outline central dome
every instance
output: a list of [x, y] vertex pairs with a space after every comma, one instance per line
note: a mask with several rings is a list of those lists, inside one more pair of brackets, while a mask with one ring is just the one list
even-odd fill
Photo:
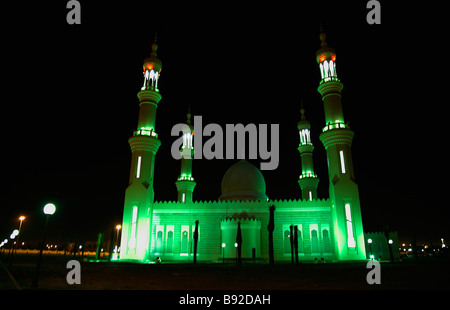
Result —
[[266, 187], [264, 178], [260, 170], [252, 164], [243, 159], [230, 167], [223, 176], [221, 187], [222, 194], [218, 199], [223, 201], [256, 200], [268, 201], [268, 198], [265, 193]]

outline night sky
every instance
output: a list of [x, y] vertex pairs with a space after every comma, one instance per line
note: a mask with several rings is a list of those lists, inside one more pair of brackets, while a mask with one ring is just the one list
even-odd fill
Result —
[[[343, 84], [342, 101], [345, 119], [355, 132], [352, 149], [356, 181], [359, 186], [364, 229], [368, 231], [380, 231], [384, 222], [393, 230], [398, 230], [401, 240], [409, 241], [414, 230], [419, 241], [438, 243], [440, 237], [450, 238], [448, 204], [447, 124], [449, 67], [445, 18], [437, 12], [446, 10], [421, 3], [420, 7], [382, 1], [382, 25], [368, 25], [366, 21], [366, 1], [298, 2], [290, 7], [271, 3], [245, 7], [228, 5], [191, 6], [160, 8], [151, 1], [141, 2], [119, 1], [81, 1], [82, 25], [67, 25], [65, 1], [51, 2], [36, 1], [26, 4], [22, 2], [5, 5], [3, 11], [5, 25], [2, 30], [2, 93], [1, 134], [2, 138], [0, 239], [6, 238], [19, 224], [18, 217], [25, 214], [22, 241], [39, 240], [45, 219], [41, 210], [48, 201], [58, 206], [49, 226], [48, 239], [57, 243], [67, 239], [95, 240], [99, 232], [109, 233], [115, 225], [121, 223], [125, 190], [129, 179], [131, 152], [127, 141], [137, 126], [139, 108], [137, 94], [143, 82], [142, 61], [150, 55], [154, 35], [158, 33], [158, 56], [163, 63], [159, 87], [162, 97], [157, 110], [156, 129], [162, 144], [156, 156], [154, 187], [157, 200], [177, 200], [175, 182], [180, 170], [180, 162], [171, 158], [170, 147], [176, 138], [169, 135], [173, 125], [185, 121], [189, 103], [193, 116], [202, 115], [203, 123], [232, 124], [280, 124], [280, 160], [278, 170], [263, 172], [266, 182], [266, 194], [272, 199], [299, 199], [301, 194], [297, 181], [301, 169], [297, 123], [300, 119], [300, 99], [304, 102], [307, 118], [311, 121], [315, 171], [320, 179], [318, 191], [319, 198], [328, 198], [328, 178], [325, 151], [318, 137], [324, 124], [323, 104], [317, 89], [321, 75], [314, 55], [320, 47], [319, 26], [322, 20], [328, 43], [337, 53], [337, 73]], [[222, 176], [236, 160], [203, 160], [193, 162], [193, 175], [197, 183], [193, 200], [218, 200]], [[260, 160], [249, 160], [259, 167]]]

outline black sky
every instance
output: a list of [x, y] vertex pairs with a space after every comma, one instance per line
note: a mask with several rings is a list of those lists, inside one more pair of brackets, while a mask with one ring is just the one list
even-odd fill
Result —
[[[319, 23], [323, 23], [329, 44], [337, 52], [337, 73], [344, 85], [342, 100], [345, 118], [355, 132], [352, 149], [357, 183], [359, 187], [365, 231], [380, 230], [384, 221], [407, 241], [415, 230], [420, 240], [426, 241], [449, 237], [447, 185], [447, 104], [446, 41], [444, 21], [438, 12], [443, 10], [427, 4], [416, 7], [382, 2], [382, 25], [367, 25], [365, 1], [340, 1], [309, 4], [297, 3], [293, 6], [259, 4], [251, 7], [225, 6], [160, 8], [151, 2], [81, 2], [82, 25], [67, 25], [65, 3], [34, 2], [27, 4], [9, 4], [2, 39], [3, 60], [2, 73], [2, 174], [4, 181], [0, 192], [3, 212], [0, 218], [0, 238], [6, 238], [15, 227], [21, 214], [28, 216], [23, 228], [23, 240], [38, 239], [43, 224], [42, 207], [48, 200], [57, 204], [57, 211], [52, 218], [49, 237], [55, 241], [67, 238], [94, 239], [99, 232], [106, 232], [115, 224], [121, 222], [125, 189], [128, 183], [131, 153], [127, 141], [138, 122], [138, 101], [136, 94], [142, 85], [142, 60], [150, 54], [154, 34], [158, 31], [159, 57], [164, 63], [159, 88], [163, 98], [158, 106], [156, 128], [162, 143], [156, 158], [155, 184], [156, 200], [176, 200], [175, 182], [181, 165], [170, 156], [170, 147], [175, 138], [170, 136], [172, 126], [185, 120], [189, 103], [193, 115], [201, 115], [204, 123], [280, 124], [280, 164], [276, 171], [263, 171], [269, 197], [273, 199], [296, 199], [301, 197], [297, 179], [301, 170], [296, 124], [300, 117], [300, 98], [304, 101], [307, 117], [311, 120], [315, 169], [320, 179], [319, 198], [329, 197], [325, 151], [318, 137], [324, 122], [323, 106], [317, 88], [320, 76], [314, 54], [320, 46]], [[220, 182], [226, 170], [235, 160], [194, 161], [195, 200], [216, 200], [220, 195]]]

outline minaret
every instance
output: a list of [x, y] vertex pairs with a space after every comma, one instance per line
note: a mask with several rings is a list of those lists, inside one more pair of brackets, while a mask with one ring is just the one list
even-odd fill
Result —
[[187, 119], [186, 123], [190, 130], [190, 132], [183, 133], [183, 142], [182, 147], [180, 151], [182, 155], [181, 160], [181, 170], [180, 175], [177, 180], [175, 184], [177, 188], [178, 194], [178, 201], [184, 203], [193, 201], [193, 191], [196, 185], [196, 183], [192, 175], [192, 162], [194, 153], [193, 142], [193, 132], [194, 128], [191, 123], [191, 115], [190, 108], [187, 114]]
[[126, 190], [125, 197], [122, 232], [120, 260], [144, 260], [148, 258], [149, 253], [152, 222], [152, 207], [154, 200], [154, 194], [153, 183], [155, 156], [161, 144], [155, 129], [156, 111], [158, 104], [161, 98], [158, 88], [158, 82], [162, 66], [162, 62], [157, 57], [156, 52], [158, 48], [155, 36], [155, 41], [152, 45], [152, 51], [150, 57], [144, 60], [143, 67], [144, 83], [137, 95], [139, 99], [139, 115], [137, 128], [128, 141], [132, 151], [129, 184]]
[[329, 192], [332, 205], [332, 213], [333, 225], [336, 238], [336, 256], [340, 260], [366, 259], [358, 186], [355, 182], [351, 151], [351, 146], [354, 134], [344, 119], [341, 101], [341, 93], [343, 85], [337, 76], [335, 51], [327, 45], [325, 32], [320, 34], [321, 48], [316, 52], [316, 57], [321, 73], [321, 79], [318, 90], [322, 97], [325, 114], [325, 125], [319, 137], [325, 148], [327, 153], [329, 177]]
[[302, 195], [302, 200], [310, 200], [317, 199], [317, 189], [319, 181], [318, 176], [314, 173], [313, 162], [313, 153], [314, 147], [311, 141], [310, 128], [310, 123], [305, 117], [305, 110], [302, 102], [301, 109], [301, 121], [298, 122], [298, 128], [300, 137], [300, 141], [298, 149], [300, 153], [301, 158], [302, 172], [298, 179], [298, 183], [301, 189]]

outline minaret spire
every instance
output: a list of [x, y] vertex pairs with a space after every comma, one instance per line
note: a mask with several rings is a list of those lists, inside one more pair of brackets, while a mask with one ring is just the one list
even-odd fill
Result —
[[145, 90], [149, 89], [154, 91], [159, 92], [158, 87], [158, 82], [160, 75], [162, 67], [162, 62], [157, 56], [158, 45], [157, 42], [157, 36], [155, 33], [155, 38], [152, 47], [152, 51], [149, 57], [144, 60], [143, 68], [144, 80], [144, 84], [141, 89]]
[[158, 89], [158, 81], [163, 63], [157, 57], [156, 53], [157, 49], [156, 38], [152, 46], [152, 51], [150, 57], [146, 58], [143, 63], [144, 79], [144, 85], [138, 93], [139, 103], [139, 115], [137, 127], [128, 141], [132, 152], [129, 185], [126, 190], [124, 208], [122, 227], [121, 252], [120, 259], [144, 261], [150, 256], [152, 230], [153, 206], [155, 193], [153, 187], [155, 157], [161, 143], [155, 130], [156, 118], [156, 111], [158, 104], [162, 97]]
[[182, 153], [181, 160], [181, 168], [180, 175], [175, 183], [178, 193], [178, 201], [184, 203], [193, 201], [193, 191], [196, 185], [196, 183], [192, 175], [192, 163], [194, 152], [193, 141], [194, 127], [191, 123], [190, 105], [189, 104], [186, 123], [188, 128], [183, 134], [183, 142], [182, 147], [180, 151]]
[[344, 120], [341, 98], [341, 93], [343, 85], [337, 76], [336, 65], [336, 54], [333, 48], [327, 45], [325, 32], [320, 33], [321, 47], [316, 54], [316, 59], [319, 65], [321, 75], [321, 79], [317, 90], [321, 95], [324, 107], [325, 117], [325, 125], [319, 137], [327, 152], [329, 181], [329, 191], [332, 208], [332, 221], [337, 243], [336, 253], [339, 260], [346, 260], [365, 259], [365, 247], [358, 187], [355, 181], [351, 152], [351, 147], [354, 133]]
[[300, 101], [301, 107], [300, 111], [301, 113], [301, 120], [304, 121], [305, 121], [305, 111], [304, 107], [303, 100]]
[[317, 189], [319, 180], [314, 172], [313, 163], [313, 153], [314, 147], [311, 141], [310, 128], [310, 122], [306, 119], [304, 106], [301, 100], [301, 121], [298, 122], [298, 128], [300, 137], [300, 141], [298, 149], [301, 157], [302, 171], [301, 175], [299, 176], [298, 183], [301, 189], [302, 195], [302, 199], [306, 200], [310, 200], [317, 199]]
[[157, 32], [155, 32], [154, 43], [153, 41], [152, 48], [151, 57], [156, 59], [157, 58], [157, 54], [156, 53], [158, 48], [157, 39]]

